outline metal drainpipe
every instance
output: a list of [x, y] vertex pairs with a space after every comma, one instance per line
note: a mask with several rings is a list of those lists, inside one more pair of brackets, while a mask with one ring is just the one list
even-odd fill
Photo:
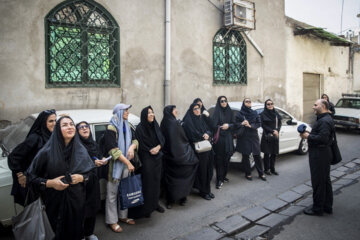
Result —
[[166, 25], [165, 33], [166, 37], [165, 42], [165, 69], [164, 90], [164, 106], [166, 106], [170, 104], [171, 97], [170, 96], [170, 84], [171, 58], [171, 7], [171, 0], [166, 0], [166, 12], [165, 27]]

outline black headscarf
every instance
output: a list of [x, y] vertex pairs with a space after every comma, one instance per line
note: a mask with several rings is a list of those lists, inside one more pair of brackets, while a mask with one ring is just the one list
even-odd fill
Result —
[[221, 98], [225, 98], [226, 100], [228, 99], [224, 96], [219, 96], [217, 100], [217, 101], [214, 112], [212, 116], [212, 121], [215, 126], [213, 127], [217, 128], [217, 126], [219, 126], [225, 123], [233, 123], [234, 121], [234, 116], [232, 111], [228, 103], [227, 102], [227, 106], [225, 108], [221, 107], [221, 103], [220, 102]]
[[167, 126], [170, 120], [176, 120], [176, 119], [172, 112], [176, 107], [175, 105], [169, 105], [165, 107], [163, 111], [163, 118], [161, 122], [161, 129], [164, 133], [164, 130]]
[[193, 103], [197, 104], [199, 101], [202, 103], [201, 109], [201, 113], [205, 110], [207, 109], [204, 107], [203, 101], [199, 98], [195, 98], [197, 99], [194, 99]]
[[76, 132], [73, 138], [67, 146], [65, 146], [65, 142], [61, 130], [60, 123], [62, 119], [67, 118], [72, 119], [67, 116], [63, 116], [57, 121], [53, 132], [49, 140], [35, 157], [28, 170], [30, 177], [30, 181], [38, 177], [50, 179], [67, 174], [80, 174], [87, 173], [95, 167], [86, 149], [81, 142], [78, 133]]
[[150, 123], [147, 118], [148, 116], [148, 111], [149, 109], [153, 110], [151, 106], [149, 106], [144, 108], [141, 112], [141, 120], [140, 124], [136, 127], [136, 138], [138, 139], [139, 143], [139, 147], [140, 151], [143, 151], [148, 152], [153, 148], [160, 144], [162, 146], [164, 145], [165, 141], [164, 137], [162, 134], [158, 123], [154, 116], [154, 121]]
[[264, 104], [264, 109], [262, 113], [261, 112], [262, 118], [265, 121], [275, 121], [277, 116], [278, 120], [279, 122], [282, 118], [281, 117], [275, 109], [275, 106], [273, 110], [269, 110], [267, 107], [267, 102], [269, 101], [274, 102], [270, 99], [267, 99]]
[[83, 123], [87, 124], [89, 126], [88, 122], [84, 121], [80, 121], [76, 126], [76, 129], [80, 139], [82, 143], [87, 150], [91, 158], [95, 157], [99, 159], [100, 158], [99, 153], [99, 149], [97, 144], [93, 139], [91, 130], [89, 127], [89, 133], [90, 131], [89, 137], [86, 139], [79, 134], [79, 131], [78, 127]]
[[183, 125], [185, 132], [190, 141], [195, 142], [193, 141], [198, 141], [202, 140], [202, 137], [205, 132], [206, 134], [207, 129], [206, 128], [206, 124], [201, 117], [201, 115], [197, 116], [194, 114], [193, 109], [196, 106], [201, 107], [197, 104], [197, 100], [196, 102], [191, 104], [184, 118], [183, 119], [184, 124]]
[[243, 101], [242, 106], [240, 111], [241, 115], [245, 117], [245, 119], [249, 122], [254, 122], [256, 118], [258, 115], [257, 111], [251, 109], [251, 106], [250, 108], [245, 105], [245, 100], [249, 98], [245, 98]]
[[49, 110], [46, 110], [41, 112], [36, 119], [33, 124], [27, 136], [28, 138], [31, 134], [35, 134], [34, 133], [40, 136], [41, 141], [42, 142], [38, 144], [42, 146], [50, 139], [51, 133], [47, 127], [47, 120], [50, 115], [55, 114], [56, 116], [56, 111], [53, 109]]

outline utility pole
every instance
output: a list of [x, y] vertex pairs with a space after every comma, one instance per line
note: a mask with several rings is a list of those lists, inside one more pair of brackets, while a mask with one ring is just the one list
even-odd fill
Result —
[[342, 0], [342, 4], [341, 17], [341, 21], [340, 32], [340, 36], [342, 33], [342, 28], [343, 14], [344, 0]]

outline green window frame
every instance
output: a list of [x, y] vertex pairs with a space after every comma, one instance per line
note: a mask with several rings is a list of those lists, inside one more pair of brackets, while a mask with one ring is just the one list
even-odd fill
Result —
[[240, 84], [247, 85], [247, 58], [246, 43], [239, 31], [223, 28], [218, 31], [213, 39], [213, 80], [214, 84]]
[[48, 13], [45, 18], [45, 48], [46, 88], [61, 87], [120, 87], [120, 54], [119, 27], [115, 20], [107, 10], [99, 4], [92, 0], [68, 0], [59, 4]]

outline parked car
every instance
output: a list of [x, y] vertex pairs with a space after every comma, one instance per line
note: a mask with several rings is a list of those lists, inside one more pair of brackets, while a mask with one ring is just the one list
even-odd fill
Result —
[[[14, 207], [13, 197], [10, 195], [12, 184], [12, 175], [7, 163], [7, 156], [16, 146], [24, 140], [31, 127], [38, 115], [38, 113], [32, 114], [19, 123], [4, 130], [8, 133], [1, 141], [0, 174], [0, 221], [2, 225], [6, 226], [11, 224], [11, 217], [16, 215]], [[108, 109], [81, 109], [77, 110], [67, 110], [57, 111], [58, 118], [62, 115], [68, 115], [77, 123], [81, 121], [87, 121], [93, 134], [93, 138], [97, 141], [104, 132], [112, 116], [112, 110]], [[140, 118], [130, 113], [128, 120], [133, 131], [140, 122]], [[106, 193], [106, 181], [100, 181], [101, 187], [101, 200], [105, 199]], [[20, 205], [16, 205], [18, 214], [22, 209]]]
[[[279, 133], [279, 154], [282, 154], [290, 152], [295, 151], [300, 154], [306, 154], [308, 151], [308, 144], [306, 139], [301, 139], [297, 131], [297, 127], [301, 124], [306, 124], [308, 129], [311, 130], [310, 126], [303, 122], [299, 121], [289, 113], [278, 107], [274, 107], [282, 118], [282, 125], [281, 129]], [[229, 105], [235, 116], [240, 110], [243, 102], [228, 102]], [[264, 107], [264, 103], [252, 102], [252, 109], [257, 111], [259, 115], [263, 111]], [[241, 153], [235, 152], [231, 158], [230, 162], [242, 163], [242, 158]], [[215, 106], [211, 106], [208, 110], [211, 116], [214, 111]], [[259, 137], [261, 140], [262, 133], [263, 131], [261, 127], [258, 130]], [[254, 162], [252, 156], [250, 158], [251, 165], [253, 168]], [[236, 136], [234, 136], [234, 146], [236, 146]]]
[[360, 130], [360, 94], [342, 94], [342, 98], [339, 99], [335, 106], [335, 113], [334, 118], [335, 126], [349, 129], [352, 128]]

